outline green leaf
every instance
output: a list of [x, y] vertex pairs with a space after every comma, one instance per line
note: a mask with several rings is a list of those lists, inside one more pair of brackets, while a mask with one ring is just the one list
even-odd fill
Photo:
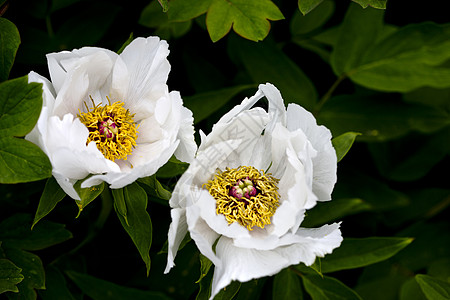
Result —
[[17, 50], [21, 42], [19, 32], [17, 28], [13, 23], [6, 19], [0, 17], [0, 82], [7, 80], [9, 76], [9, 73], [13, 65]]
[[298, 5], [299, 9], [302, 13], [304, 15], [308, 14], [311, 11], [324, 1], [322, 0], [298, 0]]
[[292, 35], [304, 35], [312, 32], [316, 30], [325, 24], [330, 18], [333, 14], [335, 9], [335, 5], [333, 1], [326, 0], [319, 7], [312, 12], [307, 15], [302, 15], [297, 11], [295, 12], [290, 24], [290, 27]]
[[78, 216], [84, 208], [101, 194], [105, 186], [104, 182], [98, 185], [86, 188], [81, 188], [81, 183], [82, 185], [83, 180], [79, 180], [74, 184], [74, 188], [78, 194], [81, 200], [76, 200], [76, 202], [79, 208], [79, 211]]
[[44, 220], [35, 226], [33, 230], [30, 229], [32, 224], [32, 216], [27, 214], [17, 214], [8, 218], [1, 223], [0, 224], [0, 239], [5, 246], [34, 251], [44, 249], [70, 239], [72, 235], [69, 231], [65, 229], [65, 225], [60, 224]]
[[194, 95], [195, 96], [185, 97], [184, 102], [187, 107], [192, 110], [193, 114], [195, 117], [195, 124], [207, 118], [216, 111], [218, 110], [228, 102], [234, 97], [243, 91], [256, 87], [253, 85], [240, 85], [237, 86], [206, 92]]
[[208, 273], [212, 265], [212, 262], [205, 256], [201, 254], [199, 255], [200, 263], [200, 277], [197, 281], [196, 283], [199, 283]]
[[369, 6], [379, 9], [386, 9], [386, 4], [387, 0], [352, 0], [355, 2], [359, 4], [364, 8], [366, 8]]
[[323, 278], [317, 275], [307, 275], [302, 277], [304, 286], [306, 290], [313, 300], [328, 300], [343, 299], [350, 300], [354, 299], [361, 300], [363, 299], [354, 291], [335, 278], [324, 276]]
[[254, 43], [240, 39], [231, 40], [231, 42], [236, 42], [229, 47], [238, 53], [240, 60], [254, 82], [258, 84], [269, 82], [275, 85], [280, 91], [286, 104], [289, 103], [296, 103], [309, 110], [312, 110], [317, 99], [317, 92], [312, 82], [294, 62], [282, 51], [276, 47], [273, 43], [266, 41], [259, 43]]
[[163, 12], [167, 12], [169, 8], [169, 1], [167, 0], [158, 0], [158, 1], [160, 4], [163, 10]]
[[1, 258], [0, 261], [0, 294], [8, 291], [17, 292], [19, 291], [16, 285], [22, 281], [24, 277], [21, 273], [22, 269], [16, 266], [14, 263], [7, 259]]
[[368, 47], [372, 46], [375, 42], [383, 25], [383, 11], [377, 10], [364, 10], [356, 4], [351, 3], [339, 31], [338, 38], [331, 56], [331, 64], [336, 75], [340, 76], [341, 74], [350, 72], [357, 66], [359, 66], [363, 56], [366, 52]]
[[286, 300], [294, 299], [303, 300], [303, 293], [301, 284], [298, 275], [296, 274], [288, 268], [286, 268], [278, 273], [274, 278], [272, 296], [272, 300], [281, 300], [285, 299]]
[[127, 218], [127, 210], [125, 201], [124, 197], [124, 193], [123, 189], [111, 189], [112, 194], [114, 199], [114, 207], [117, 213], [118, 213], [122, 216], [125, 221], [125, 222], [129, 227], [129, 224]]
[[117, 52], [117, 54], [121, 54], [126, 47], [134, 40], [134, 34], [132, 33], [131, 32], [128, 38], [122, 45]]
[[[189, 165], [188, 163], [182, 162], [178, 160], [174, 157], [173, 156], [170, 160], [157, 171], [156, 176], [158, 178], [171, 178], [182, 174], [185, 172]], [[187, 101], [185, 97], [184, 102]]]
[[168, 13], [169, 20], [179, 22], [187, 21], [197, 17], [207, 12], [212, 0], [171, 0], [169, 4], [169, 8]]
[[348, 71], [350, 78], [355, 82], [368, 88], [385, 91], [392, 91], [405, 92], [413, 90], [420, 87], [427, 86], [438, 88], [443, 88], [450, 87], [450, 68], [441, 65], [450, 58], [450, 39], [448, 39], [450, 32], [450, 25], [439, 25], [432, 23], [420, 23], [406, 26], [390, 35], [371, 47], [367, 49], [359, 63]]
[[337, 160], [338, 162], [342, 160], [342, 159], [347, 153], [349, 151], [355, 140], [358, 135], [361, 135], [361, 133], [353, 132], [348, 132], [332, 139], [332, 143], [337, 155]]
[[407, 104], [382, 98], [378, 95], [368, 96], [355, 94], [353, 95], [344, 95], [331, 98], [323, 107], [318, 117], [319, 122], [326, 125], [332, 132], [334, 137], [349, 131], [354, 131], [362, 133], [357, 140], [366, 141], [383, 141], [397, 138], [411, 131], [416, 131], [428, 133], [436, 131], [450, 124], [450, 120], [448, 116], [444, 111], [431, 107], [421, 105]]
[[142, 25], [148, 27], [152, 28], [156, 28], [154, 34], [158, 36], [162, 39], [169, 39], [173, 37], [178, 38], [182, 36], [188, 32], [192, 25], [192, 21], [190, 20], [182, 22], [169, 20], [168, 15], [163, 12], [157, 2], [153, 1], [143, 9], [138, 22]]
[[45, 273], [41, 259], [36, 255], [29, 252], [18, 249], [12, 248], [4, 248], [4, 251], [8, 259], [9, 259], [17, 266], [22, 269], [22, 273], [24, 278], [18, 285], [19, 293], [12, 296], [18, 299], [36, 299], [36, 294], [35, 289], [45, 289]]
[[379, 237], [373, 237], [369, 238], [355, 239], [348, 238], [343, 241], [340, 247], [334, 250], [332, 254], [326, 256], [321, 261], [322, 272], [325, 273], [333, 272], [341, 270], [357, 268], [365, 266], [385, 260], [393, 256], [412, 242], [413, 238]]
[[392, 180], [399, 181], [410, 181], [417, 180], [425, 176], [431, 169], [439, 164], [450, 152], [450, 144], [446, 142], [450, 140], [450, 128], [446, 127], [445, 129], [440, 131], [435, 134], [426, 136], [421, 136], [412, 140], [386, 143], [370, 145], [370, 150], [381, 174]]
[[151, 261], [149, 252], [152, 241], [152, 226], [151, 219], [146, 210], [147, 208], [147, 195], [144, 190], [135, 182], [123, 188], [123, 195], [127, 211], [127, 218], [128, 224], [122, 215], [114, 205], [116, 212], [123, 227], [130, 237], [137, 248], [142, 258], [146, 265], [148, 275], [150, 268]]
[[276, 5], [271, 0], [213, 0], [208, 10], [206, 21], [208, 31], [213, 42], [218, 41], [226, 35], [232, 27], [236, 33], [243, 37], [253, 41], [261, 41], [266, 37], [270, 29], [270, 24], [268, 20], [280, 20], [285, 18]]
[[372, 209], [372, 206], [363, 200], [358, 198], [354, 198], [346, 199], [339, 198], [329, 202], [319, 202], [316, 206], [311, 209], [307, 211], [307, 215], [302, 223], [302, 227], [316, 227], [320, 225], [326, 224], [332, 221], [339, 220], [348, 215], [356, 214], [363, 211], [367, 211]]
[[219, 292], [214, 298], [216, 300], [231, 300], [238, 292], [240, 288], [241, 284], [241, 283], [237, 281], [233, 281], [226, 287]]
[[418, 274], [415, 278], [426, 297], [430, 300], [439, 300], [450, 299], [450, 283], [427, 275]]
[[47, 181], [45, 185], [44, 190], [40, 198], [39, 203], [33, 222], [31, 229], [36, 225], [39, 220], [40, 220], [53, 210], [55, 207], [66, 195], [65, 193], [54, 178], [55, 177], [50, 177]]
[[412, 278], [407, 281], [401, 286], [399, 300], [425, 300], [427, 299], [423, 293], [422, 292], [419, 285], [415, 279], [416, 278]]
[[46, 289], [44, 290], [40, 290], [39, 295], [42, 300], [55, 300], [59, 299], [64, 300], [75, 300], [75, 298], [70, 291], [67, 285], [67, 281], [61, 272], [55, 267], [51, 265], [47, 265], [45, 268], [45, 275], [46, 283], [45, 281]]
[[133, 288], [121, 286], [92, 276], [72, 271], [65, 272], [71, 280], [87, 295], [94, 300], [124, 300], [128, 299], [139, 300], [146, 300], [150, 299], [161, 300], [169, 300], [170, 298], [159, 292], [141, 290]]
[[342, 198], [346, 199], [358, 198], [363, 200], [372, 210], [379, 211], [383, 211], [390, 210], [407, 206], [409, 203], [408, 197], [403, 193], [392, 189], [385, 183], [366, 174], [356, 171], [343, 171], [341, 175], [340, 183], [334, 190], [333, 194], [336, 199]]
[[171, 198], [171, 192], [165, 189], [157, 179], [156, 176], [151, 176], [147, 177], [138, 179], [139, 182], [144, 184], [145, 191], [151, 195], [167, 201]]
[[51, 164], [46, 154], [37, 146], [26, 140], [10, 137], [2, 137], [0, 140], [0, 169], [2, 170], [0, 173], [0, 183], [15, 183], [35, 181], [47, 178], [51, 176], [52, 168]]
[[42, 105], [42, 83], [32, 83], [28, 84], [28, 76], [24, 76], [19, 78], [7, 81], [0, 84], [0, 136], [18, 136], [16, 137], [24, 136], [32, 130], [38, 120]]

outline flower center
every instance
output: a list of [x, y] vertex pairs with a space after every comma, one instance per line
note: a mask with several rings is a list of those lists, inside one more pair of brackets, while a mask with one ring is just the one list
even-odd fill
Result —
[[86, 144], [92, 141], [96, 142], [97, 147], [107, 159], [114, 161], [117, 159], [122, 159], [126, 160], [128, 156], [136, 145], [137, 133], [137, 127], [133, 119], [134, 114], [130, 114], [129, 110], [123, 107], [124, 103], [120, 101], [111, 104], [107, 97], [109, 104], [104, 106], [96, 105], [91, 97], [93, 107], [89, 109], [85, 102], [86, 108], [88, 112], [84, 113], [79, 111], [78, 117], [83, 124], [89, 129], [89, 135]]
[[269, 174], [265, 174], [263, 170], [259, 171], [253, 167], [241, 166], [236, 169], [232, 169], [228, 168], [223, 172], [219, 170], [215, 175], [213, 179], [208, 181], [205, 185], [209, 192], [216, 199], [216, 213], [224, 215], [229, 225], [236, 222], [250, 230], [255, 226], [262, 228], [271, 223], [271, 218], [279, 205], [279, 196], [277, 184], [280, 181]]

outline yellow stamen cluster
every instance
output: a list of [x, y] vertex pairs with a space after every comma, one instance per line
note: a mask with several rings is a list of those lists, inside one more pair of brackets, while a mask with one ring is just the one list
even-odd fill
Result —
[[[204, 186], [208, 189], [209, 193], [216, 199], [216, 213], [224, 215], [229, 225], [235, 222], [237, 222], [251, 231], [255, 225], [261, 228], [271, 223], [271, 218], [279, 205], [279, 196], [277, 184], [279, 180], [273, 177], [270, 173], [265, 174], [263, 170], [259, 171], [255, 167], [241, 166], [233, 169], [227, 168], [223, 172], [219, 170], [215, 175], [213, 179], [208, 181]], [[243, 196], [233, 190], [233, 187], [242, 186], [242, 181], [249, 182], [256, 190], [256, 195], [249, 195]]]
[[126, 160], [128, 156], [136, 145], [137, 133], [137, 127], [134, 121], [134, 114], [131, 114], [128, 109], [123, 108], [124, 103], [120, 101], [115, 102], [111, 104], [110, 99], [108, 105], [102, 106], [100, 104], [96, 105], [91, 97], [93, 107], [89, 109], [85, 102], [87, 113], [79, 111], [78, 117], [83, 124], [89, 129], [89, 135], [86, 144], [92, 141], [96, 142], [97, 147], [107, 159], [114, 161], [118, 159]]

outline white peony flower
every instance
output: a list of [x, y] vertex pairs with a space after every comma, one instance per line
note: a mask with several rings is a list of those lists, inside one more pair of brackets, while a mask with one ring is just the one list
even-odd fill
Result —
[[134, 39], [120, 55], [102, 48], [86, 47], [68, 52], [69, 51], [47, 54], [51, 82], [34, 72], [29, 73], [29, 81], [43, 83], [43, 107], [37, 125], [25, 138], [36, 144], [48, 155], [53, 167], [53, 175], [65, 192], [74, 199], [80, 200], [73, 183], [92, 175], [81, 184], [83, 188], [99, 184], [103, 181], [109, 183], [111, 188], [122, 188], [139, 178], [152, 175], [174, 154], [180, 161], [191, 162], [197, 148], [194, 139], [193, 119], [191, 111], [184, 107], [179, 93], [174, 91], [170, 92], [166, 83], [170, 69], [170, 65], [167, 59], [169, 52], [167, 43], [156, 37]]
[[[322, 257], [340, 245], [342, 240], [339, 224], [325, 225], [319, 228], [300, 228], [306, 210], [312, 208], [318, 201], [329, 201], [336, 180], [337, 158], [331, 143], [331, 133], [326, 127], [317, 125], [313, 115], [296, 104], [290, 104], [286, 110], [280, 92], [271, 84], [260, 85], [256, 94], [235, 107], [220, 119], [207, 137], [201, 132], [202, 141], [195, 158], [177, 184], [170, 200], [172, 221], [168, 235], [168, 258], [165, 274], [174, 266], [174, 259], [181, 242], [188, 231], [202, 254], [212, 261], [215, 266], [212, 284], [211, 298], [234, 280], [244, 282], [256, 278], [273, 275], [288, 266], [302, 262], [308, 265], [313, 264], [317, 256]], [[252, 108], [256, 102], [264, 96], [268, 99], [268, 112], [259, 107]]]

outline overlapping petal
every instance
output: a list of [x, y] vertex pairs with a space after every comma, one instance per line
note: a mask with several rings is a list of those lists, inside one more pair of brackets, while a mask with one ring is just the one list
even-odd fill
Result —
[[[215, 266], [212, 285], [211, 298], [234, 280], [244, 282], [252, 279], [275, 274], [285, 267], [302, 262], [310, 266], [317, 256], [324, 256], [340, 245], [342, 238], [338, 224], [327, 225], [316, 229], [308, 229], [300, 227], [307, 210], [311, 208], [319, 201], [329, 200], [336, 180], [336, 155], [331, 143], [331, 133], [324, 126], [318, 126], [314, 117], [300, 106], [291, 104], [286, 110], [280, 92], [271, 84], [260, 85], [254, 96], [245, 99], [222, 117], [214, 126], [208, 135], [201, 133], [201, 142], [196, 157], [178, 182], [170, 201], [173, 222], [169, 230], [169, 252], [166, 273], [174, 266], [174, 260], [180, 242], [188, 230], [202, 254], [209, 258]], [[216, 213], [216, 199], [209, 193], [205, 184], [215, 176], [217, 170], [223, 171], [227, 168], [238, 168], [242, 166], [249, 166], [271, 173], [278, 181], [279, 205], [271, 217], [271, 222], [263, 227], [254, 226], [251, 230], [237, 222], [229, 223], [221, 213]], [[264, 97], [268, 100], [268, 111], [256, 106], [259, 100]]]
[[[88, 187], [105, 181], [113, 188], [121, 188], [141, 177], [153, 175], [173, 154], [180, 160], [188, 162], [192, 160], [196, 150], [192, 113], [184, 107], [179, 92], [169, 92], [166, 82], [170, 71], [170, 65], [167, 59], [169, 53], [168, 44], [156, 37], [134, 39], [120, 55], [102, 48], [86, 47], [76, 50], [47, 54], [51, 82], [36, 73], [30, 73], [29, 80], [44, 83], [43, 93], [44, 103], [41, 115], [35, 128], [26, 138], [35, 143], [48, 154], [53, 167], [53, 174], [65, 191], [74, 199], [80, 199], [73, 188], [75, 182], [91, 176], [82, 182], [82, 187]], [[106, 105], [121, 100], [124, 106], [133, 116], [138, 132], [135, 146], [125, 159], [108, 160], [92, 141], [87, 144], [89, 131], [77, 116], [95, 105]]]

